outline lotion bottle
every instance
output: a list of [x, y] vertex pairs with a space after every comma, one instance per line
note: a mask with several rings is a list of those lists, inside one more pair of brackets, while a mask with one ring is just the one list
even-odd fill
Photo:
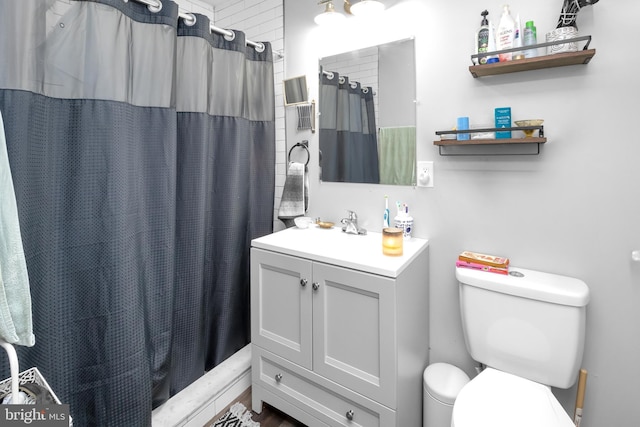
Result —
[[[482, 18], [481, 25], [476, 33], [476, 54], [486, 53], [488, 51], [489, 39], [489, 22], [486, 16], [490, 13], [485, 9], [481, 14]], [[483, 57], [479, 57], [478, 60], [479, 64], [487, 64], [487, 57], [485, 56]]]
[[[513, 48], [515, 33], [515, 22], [510, 13], [509, 5], [503, 5], [503, 12], [498, 25], [496, 37], [497, 49], [502, 50]], [[507, 53], [499, 53], [499, 62], [509, 61], [512, 60], [512, 52]]]

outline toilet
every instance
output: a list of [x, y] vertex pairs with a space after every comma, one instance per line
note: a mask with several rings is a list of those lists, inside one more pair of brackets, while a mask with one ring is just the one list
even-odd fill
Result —
[[575, 278], [511, 267], [508, 275], [504, 275], [456, 267], [456, 275], [459, 285], [459, 297], [465, 343], [471, 358], [487, 367], [461, 389], [454, 403], [451, 423], [451, 427], [576, 427], [572, 420], [552, 393], [550, 387], [569, 388], [574, 384], [582, 362], [585, 332], [586, 308], [589, 301], [589, 289], [583, 281]]

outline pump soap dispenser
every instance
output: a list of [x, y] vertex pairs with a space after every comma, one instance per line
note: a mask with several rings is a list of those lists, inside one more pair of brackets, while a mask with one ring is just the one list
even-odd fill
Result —
[[[482, 18], [481, 25], [476, 33], [476, 54], [480, 54], [488, 52], [489, 38], [489, 22], [486, 16], [490, 13], [485, 9], [481, 14]], [[482, 56], [478, 58], [480, 64], [487, 64], [487, 56]]]

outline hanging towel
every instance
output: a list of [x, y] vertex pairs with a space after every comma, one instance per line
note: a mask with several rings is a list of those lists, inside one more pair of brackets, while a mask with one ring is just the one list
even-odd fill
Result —
[[278, 217], [285, 225], [288, 228], [293, 226], [295, 217], [305, 216], [304, 215], [308, 208], [308, 188], [309, 188], [307, 168], [304, 163], [290, 162], [289, 165], [279, 209]]
[[381, 128], [379, 131], [379, 148], [380, 184], [408, 185], [415, 185], [416, 181], [416, 129], [413, 125], [404, 127], [393, 127]]
[[17, 206], [7, 150], [3, 121], [0, 112], [0, 338], [9, 343], [32, 347], [35, 342], [32, 326], [31, 298], [27, 271], [18, 218]]

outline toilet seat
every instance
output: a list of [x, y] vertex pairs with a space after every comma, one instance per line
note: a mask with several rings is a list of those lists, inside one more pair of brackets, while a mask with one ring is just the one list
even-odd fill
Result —
[[547, 386], [507, 373], [491, 368], [487, 368], [462, 388], [456, 399], [453, 409], [451, 427], [541, 427], [575, 427], [575, 425]]

